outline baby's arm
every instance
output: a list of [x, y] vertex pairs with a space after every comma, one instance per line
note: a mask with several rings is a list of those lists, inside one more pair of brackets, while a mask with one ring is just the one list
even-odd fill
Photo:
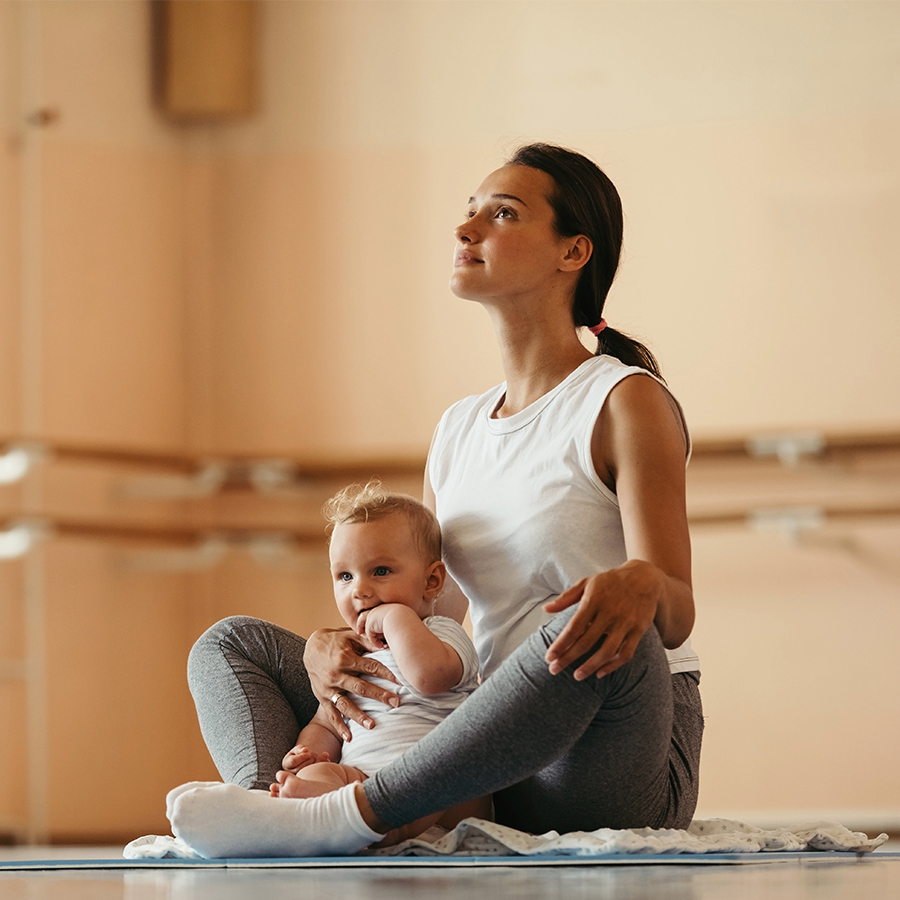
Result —
[[284, 770], [294, 774], [306, 766], [314, 763], [328, 761], [337, 762], [341, 759], [342, 742], [339, 736], [333, 731], [327, 718], [319, 708], [314, 717], [300, 732], [295, 747], [286, 754], [282, 763]]
[[365, 623], [366, 634], [370, 641], [377, 646], [387, 643], [401, 672], [414, 689], [423, 694], [430, 695], [449, 691], [458, 684], [463, 674], [463, 664], [456, 650], [433, 634], [413, 610], [401, 604], [383, 604], [368, 611]]

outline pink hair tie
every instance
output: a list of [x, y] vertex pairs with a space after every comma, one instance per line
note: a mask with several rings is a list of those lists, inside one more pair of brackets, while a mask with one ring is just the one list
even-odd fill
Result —
[[589, 329], [593, 335], [597, 336], [607, 327], [607, 323], [605, 319], [601, 318], [600, 322], [595, 326], [589, 328]]

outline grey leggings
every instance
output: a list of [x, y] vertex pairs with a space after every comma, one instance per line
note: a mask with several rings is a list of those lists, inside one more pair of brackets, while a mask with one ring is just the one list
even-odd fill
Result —
[[[656, 629], [645, 634], [632, 660], [604, 678], [576, 682], [571, 674], [576, 665], [554, 677], [549, 674], [543, 653], [575, 610], [563, 612], [527, 640], [463, 705], [407, 752], [364, 783], [367, 797], [378, 818], [395, 828], [468, 799], [494, 793], [497, 821], [533, 833], [632, 827], [687, 827], [696, 806], [703, 720], [697, 672], [671, 675]], [[196, 643], [189, 658], [188, 675], [205, 741], [223, 780], [252, 788], [267, 788], [302, 728], [318, 708], [302, 660], [304, 639], [259, 618], [233, 617], [215, 624]]]

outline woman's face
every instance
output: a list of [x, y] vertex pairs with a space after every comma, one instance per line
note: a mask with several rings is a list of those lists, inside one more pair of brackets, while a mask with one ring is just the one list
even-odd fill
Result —
[[540, 299], [559, 275], [561, 258], [565, 255], [565, 243], [555, 232], [553, 211], [548, 199], [554, 187], [553, 180], [545, 172], [524, 166], [508, 165], [497, 170], [487, 177], [469, 201], [466, 219], [455, 231], [457, 241], [450, 287], [457, 297], [479, 301], [490, 301], [508, 297], [519, 299], [530, 294]]

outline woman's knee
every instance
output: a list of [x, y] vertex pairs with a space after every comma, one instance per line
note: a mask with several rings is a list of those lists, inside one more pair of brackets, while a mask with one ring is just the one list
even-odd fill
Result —
[[263, 620], [246, 616], [229, 616], [217, 622], [206, 630], [194, 643], [188, 657], [188, 678], [189, 684], [202, 673], [207, 671], [211, 660], [223, 658], [229, 651], [241, 653], [245, 652], [248, 631], [259, 631], [261, 627], [272, 626]]

